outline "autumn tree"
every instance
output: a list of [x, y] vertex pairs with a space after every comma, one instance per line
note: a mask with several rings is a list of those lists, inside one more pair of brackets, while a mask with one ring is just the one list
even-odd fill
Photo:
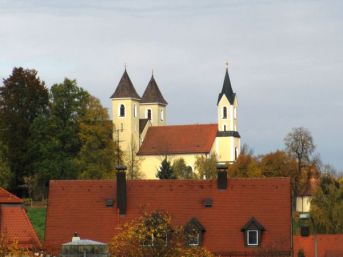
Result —
[[150, 256], [159, 257], [213, 257], [213, 255], [202, 247], [187, 247], [185, 239], [184, 230], [180, 227], [173, 226], [171, 221], [171, 216], [163, 211], [153, 211], [155, 212], [145, 214], [128, 224], [124, 225], [122, 232], [115, 236], [111, 241], [109, 245], [109, 252], [114, 257], [152, 257]]
[[316, 233], [328, 233], [332, 234], [343, 233], [343, 185], [339, 183], [337, 179], [333, 176], [329, 174], [324, 174], [320, 179], [320, 185], [311, 201], [311, 209], [310, 213]]
[[193, 172], [192, 167], [187, 165], [186, 164], [185, 160], [183, 158], [179, 158], [179, 159], [174, 160], [172, 165], [172, 169], [178, 179], [192, 179], [197, 178], [196, 174], [194, 173]]
[[202, 179], [213, 179], [217, 177], [217, 166], [216, 168], [217, 163], [217, 159], [215, 153], [213, 153], [208, 156], [201, 155], [196, 157], [195, 165], [195, 169], [198, 173], [199, 178]]
[[[124, 156], [124, 161], [125, 165], [127, 168], [127, 178], [130, 179], [139, 179], [143, 178], [144, 174], [141, 171], [141, 164], [143, 160], [143, 159], [137, 156], [138, 147], [136, 145], [132, 135], [132, 138], [131, 143], [129, 151], [125, 154], [123, 154]], [[120, 151], [119, 146], [118, 144], [118, 151]]]
[[262, 173], [260, 167], [259, 167], [257, 158], [250, 153], [248, 152], [246, 153], [241, 153], [234, 163], [229, 166], [229, 176], [232, 177], [261, 177]]
[[8, 164], [7, 157], [7, 150], [5, 146], [3, 145], [1, 141], [0, 142], [0, 187], [6, 188], [6, 189], [8, 188], [10, 183], [13, 176], [13, 175]]
[[294, 177], [296, 173], [297, 169], [296, 162], [291, 158], [283, 151], [277, 150], [279, 151], [272, 152], [261, 156], [258, 165], [261, 171], [262, 176], [267, 177]]
[[112, 139], [112, 123], [109, 119], [107, 111], [101, 104], [99, 100], [92, 96], [90, 96], [86, 102], [86, 109], [84, 114], [79, 117], [79, 129], [78, 136], [81, 142], [81, 147], [76, 157], [79, 173], [80, 171], [79, 178], [86, 179], [96, 179], [113, 177], [116, 164], [116, 159], [115, 152], [116, 148], [113, 140]]
[[160, 179], [176, 179], [176, 177], [174, 173], [170, 162], [169, 162], [166, 157], [162, 162], [160, 167], [157, 172], [156, 177]]
[[0, 139], [7, 149], [8, 164], [13, 175], [10, 187], [13, 191], [18, 191], [18, 185], [23, 184], [23, 177], [32, 174], [30, 157], [28, 154], [28, 145], [31, 135], [30, 128], [36, 117], [47, 112], [48, 102], [48, 90], [45, 86], [45, 83], [36, 75], [38, 71], [20, 68], [14, 68], [11, 75], [3, 81], [3, 85], [0, 89]]

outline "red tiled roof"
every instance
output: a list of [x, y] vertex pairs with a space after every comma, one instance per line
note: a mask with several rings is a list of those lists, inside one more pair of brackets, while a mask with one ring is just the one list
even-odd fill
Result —
[[[174, 225], [184, 225], [194, 216], [204, 227], [206, 231], [204, 235], [204, 246], [213, 251], [224, 253], [229, 251], [242, 252], [248, 252], [253, 249], [244, 247], [244, 236], [240, 229], [253, 217], [265, 228], [262, 238], [262, 245], [265, 247], [278, 244], [280, 250], [290, 251], [291, 233], [290, 226], [291, 222], [290, 209], [290, 180], [286, 178], [272, 178], [268, 179], [229, 179], [227, 190], [217, 190], [217, 180], [127, 180], [127, 212], [125, 216], [120, 216], [116, 207], [116, 181], [112, 180], [83, 181], [79, 180], [69, 181], [50, 181], [50, 185], [45, 236], [45, 247], [50, 251], [58, 253], [62, 244], [69, 241], [75, 231], [83, 238], [104, 242], [109, 242], [112, 237], [120, 232], [122, 225], [141, 215], [143, 211], [149, 211], [161, 209], [171, 213]], [[214, 205], [210, 208], [204, 208], [203, 201], [208, 198], [212, 199]], [[110, 198], [114, 199], [114, 207], [106, 207], [105, 201]]]
[[10, 193], [4, 189], [0, 187], [0, 204], [3, 203], [22, 203], [23, 201], [23, 200], [14, 195]]
[[185, 125], [163, 126], [158, 126], [150, 127], [148, 130], [142, 145], [139, 150], [138, 155], [151, 155], [172, 154], [205, 153], [209, 153], [215, 140], [217, 132], [217, 124], [197, 124], [193, 125]]
[[4, 233], [8, 239], [13, 240], [18, 240], [19, 247], [26, 248], [37, 249], [41, 247], [41, 244], [36, 234], [23, 206], [19, 205], [2, 205], [0, 210], [1, 214], [1, 233]]
[[[321, 234], [316, 236], [317, 240], [318, 257], [343, 257], [343, 234]], [[315, 236], [312, 235], [308, 237], [294, 236], [294, 256], [297, 256], [299, 249], [303, 249], [306, 257], [309, 256], [315, 256], [314, 252], [315, 246]]]

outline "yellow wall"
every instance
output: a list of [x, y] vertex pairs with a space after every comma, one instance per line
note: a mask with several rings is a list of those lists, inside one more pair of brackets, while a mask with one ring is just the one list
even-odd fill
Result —
[[[138, 157], [141, 158], [141, 165], [140, 169], [145, 176], [143, 177], [146, 179], [156, 179], [156, 174], [161, 165], [161, 163], [164, 159], [166, 157], [162, 155], [147, 155]], [[185, 160], [186, 165], [191, 166], [193, 170], [193, 172], [197, 172], [194, 168], [194, 164], [196, 160], [196, 157], [202, 155], [200, 154], [179, 154], [177, 155], [168, 155], [167, 157], [168, 161], [172, 164], [174, 160], [182, 158]]]
[[[238, 104], [237, 99], [236, 97], [232, 106], [225, 95], [223, 95], [218, 104], [217, 110], [218, 128], [219, 131], [224, 131], [224, 124], [226, 127], [226, 131], [238, 131], [238, 109], [237, 111]], [[227, 118], [223, 118], [223, 108], [226, 107], [227, 109]]]
[[[152, 126], [162, 126], [166, 125], [166, 108], [164, 105], [154, 104], [147, 104], [143, 103], [145, 104], [140, 104], [140, 118], [143, 119], [147, 118], [147, 111], [149, 108], [152, 112], [151, 122]], [[163, 111], [163, 117], [161, 117], [161, 111]]]
[[235, 160], [235, 147], [237, 150], [237, 157], [239, 156], [240, 152], [240, 138], [230, 137], [217, 137], [215, 141], [215, 151], [217, 154], [217, 158], [219, 162], [234, 162]]
[[[124, 99], [112, 99], [112, 109], [114, 130], [113, 133], [113, 138], [115, 141], [118, 140], [118, 134], [119, 136], [119, 141], [121, 150], [128, 155], [131, 152], [133, 147], [138, 151], [139, 145], [139, 104], [138, 99], [126, 98]], [[119, 112], [121, 103], [125, 106], [125, 116], [120, 118], [120, 112]], [[134, 115], [135, 111], [134, 111], [136, 107], [136, 115]]]

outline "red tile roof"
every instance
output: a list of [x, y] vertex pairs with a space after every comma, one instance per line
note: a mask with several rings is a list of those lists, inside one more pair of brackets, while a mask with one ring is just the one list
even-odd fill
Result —
[[1, 232], [5, 234], [11, 240], [18, 240], [19, 247], [26, 248], [37, 249], [41, 248], [41, 244], [38, 238], [30, 221], [27, 216], [26, 212], [23, 206], [13, 205], [14, 206], [5, 205], [1, 205]]
[[142, 145], [139, 150], [138, 155], [150, 155], [173, 154], [180, 154], [203, 153], [209, 153], [215, 140], [217, 132], [217, 124], [197, 124], [195, 125], [185, 125], [163, 126], [158, 126], [150, 127], [148, 130]]
[[3, 203], [22, 203], [23, 201], [23, 200], [14, 195], [10, 193], [4, 189], [0, 187], [0, 204]]
[[[79, 180], [69, 181], [50, 181], [50, 186], [46, 224], [45, 247], [50, 251], [58, 254], [61, 244], [69, 242], [74, 232], [78, 232], [83, 238], [104, 242], [109, 242], [114, 235], [120, 232], [123, 224], [141, 215], [144, 210], [149, 211], [161, 209], [171, 213], [174, 225], [184, 225], [194, 216], [204, 227], [205, 231], [203, 244], [210, 250], [217, 252], [225, 253], [233, 251], [238, 252], [248, 252], [252, 249], [244, 246], [244, 236], [240, 229], [254, 216], [265, 229], [262, 238], [262, 245], [265, 247], [278, 244], [280, 250], [290, 251], [291, 234], [290, 227], [291, 222], [290, 209], [290, 180], [286, 178], [272, 178], [268, 179], [229, 179], [227, 190], [217, 190], [217, 180], [127, 180], [127, 212], [125, 216], [119, 216], [116, 206], [116, 180], [83, 181]], [[208, 198], [212, 199], [214, 205], [210, 208], [204, 208], [203, 201]], [[110, 198], [114, 199], [114, 207], [106, 207], [105, 201]]]
[[[317, 240], [318, 257], [343, 257], [343, 234], [321, 234], [316, 236]], [[308, 237], [294, 236], [294, 256], [297, 256], [299, 249], [303, 249], [306, 257], [309, 256], [315, 256], [314, 252], [315, 246], [315, 236], [314, 235]]]
[[39, 240], [30, 221], [27, 216], [26, 212], [22, 204], [23, 200], [10, 193], [4, 189], [0, 187], [0, 232], [6, 235], [9, 240], [18, 240], [19, 247], [28, 248], [34, 248], [36, 249], [42, 247]]

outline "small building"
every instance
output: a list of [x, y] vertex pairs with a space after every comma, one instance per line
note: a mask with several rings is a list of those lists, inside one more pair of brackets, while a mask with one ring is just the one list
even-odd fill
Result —
[[141, 170], [146, 179], [155, 179], [156, 172], [160, 165], [163, 159], [167, 157], [169, 161], [183, 158], [188, 166], [190, 166], [196, 172], [194, 164], [198, 156], [208, 156], [215, 154], [219, 162], [233, 163], [236, 160], [240, 152], [240, 135], [238, 131], [238, 102], [237, 97], [232, 88], [228, 70], [226, 67], [223, 85], [217, 100], [217, 124], [199, 124], [167, 126], [167, 102], [160, 91], [153, 74], [144, 92], [142, 97], [139, 96], [126, 70], [126, 68], [114, 92], [111, 97], [112, 103], [113, 124], [114, 128], [113, 139], [118, 142], [122, 151], [124, 152], [126, 159], [139, 158], [141, 162]]
[[4, 189], [0, 187], [0, 234], [5, 237], [9, 242], [13, 242], [17, 241], [20, 248], [39, 249], [41, 248], [41, 244], [33, 227], [26, 213], [25, 208], [23, 204], [23, 200], [10, 193]]
[[108, 243], [112, 237], [120, 233], [123, 225], [140, 216], [145, 211], [163, 210], [171, 214], [173, 224], [179, 226], [191, 226], [198, 229], [200, 240], [191, 244], [200, 245], [222, 256], [257, 256], [263, 251], [273, 252], [274, 256], [291, 256], [291, 219], [290, 178], [227, 178], [227, 172], [218, 172], [218, 180], [130, 180], [126, 181], [124, 172], [117, 172], [117, 180], [50, 180], [45, 239], [45, 248], [50, 252], [57, 254], [61, 251], [61, 245], [69, 240], [71, 234], [75, 231], [92, 240]]
[[310, 212], [311, 202], [313, 196], [317, 188], [319, 183], [319, 179], [315, 178], [311, 178], [307, 184], [305, 186], [302, 191], [299, 192], [296, 198], [296, 211], [300, 213], [308, 213]]

